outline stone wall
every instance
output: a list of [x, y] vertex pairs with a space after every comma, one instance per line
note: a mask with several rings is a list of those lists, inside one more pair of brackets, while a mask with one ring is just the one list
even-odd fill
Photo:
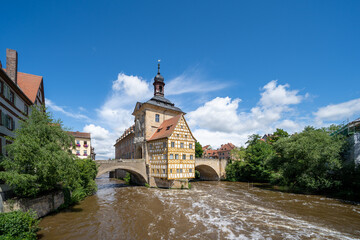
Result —
[[57, 191], [43, 196], [31, 199], [26, 199], [24, 198], [15, 200], [11, 199], [7, 200], [8, 201], [3, 202], [3, 212], [9, 212], [13, 211], [20, 210], [26, 211], [31, 209], [35, 211], [37, 213], [37, 217], [39, 218], [44, 216], [57, 209], [64, 203], [64, 195], [63, 191]]

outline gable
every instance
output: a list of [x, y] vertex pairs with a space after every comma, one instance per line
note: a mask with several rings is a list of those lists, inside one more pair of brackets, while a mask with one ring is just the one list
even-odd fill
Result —
[[180, 134], [180, 133], [184, 135], [188, 135], [190, 137], [195, 141], [196, 141], [195, 137], [193, 135], [186, 121], [184, 116], [182, 114], [181, 117], [177, 123], [177, 124], [175, 128], [170, 137], [175, 137], [174, 134]]

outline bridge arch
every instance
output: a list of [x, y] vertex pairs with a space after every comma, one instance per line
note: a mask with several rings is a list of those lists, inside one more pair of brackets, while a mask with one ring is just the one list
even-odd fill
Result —
[[97, 176], [98, 177], [99, 177], [104, 174], [115, 170], [118, 169], [124, 170], [130, 173], [134, 179], [133, 179], [135, 183], [143, 185], [146, 183], [147, 183], [147, 176], [142, 173], [139, 170], [132, 167], [120, 166], [111, 166], [107, 167], [99, 169]]
[[196, 165], [194, 169], [200, 172], [200, 178], [201, 180], [216, 181], [220, 180], [220, 176], [218, 172], [211, 166], [209, 165], [202, 164], [200, 165]]

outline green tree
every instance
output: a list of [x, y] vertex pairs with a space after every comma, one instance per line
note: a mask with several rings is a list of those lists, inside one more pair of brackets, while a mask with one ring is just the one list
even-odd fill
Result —
[[233, 160], [240, 161], [244, 161], [246, 153], [246, 149], [243, 147], [237, 148], [239, 147], [235, 147], [235, 148], [231, 150], [230, 155], [231, 153], [231, 159]]
[[346, 146], [346, 141], [340, 136], [335, 136], [331, 137], [325, 129], [316, 129], [312, 127], [306, 127], [301, 133], [292, 135], [290, 138], [283, 138], [273, 144], [277, 154], [271, 161], [272, 168], [280, 173], [281, 179], [281, 183], [296, 189], [311, 192], [319, 192], [331, 189], [340, 186], [341, 182], [337, 176], [342, 166], [342, 159], [341, 154], [344, 150]]
[[233, 181], [245, 181], [262, 182], [266, 182], [270, 180], [271, 172], [268, 163], [270, 159], [272, 159], [275, 154], [273, 147], [269, 144], [259, 140], [261, 136], [254, 134], [249, 136], [248, 145], [246, 149], [241, 153], [244, 156], [243, 161], [235, 161], [227, 165], [226, 170], [226, 175], [228, 180]]
[[203, 153], [202, 147], [200, 143], [199, 142], [195, 142], [195, 157], [197, 158], [201, 158]]
[[277, 128], [275, 132], [272, 135], [269, 140], [270, 143], [273, 143], [277, 141], [281, 138], [285, 138], [290, 136], [289, 135], [285, 130]]
[[59, 185], [73, 189], [78, 185], [79, 173], [76, 167], [75, 158], [69, 149], [70, 144], [75, 145], [73, 137], [66, 133], [61, 127], [61, 121], [54, 121], [49, 113], [45, 111], [45, 108], [39, 108], [33, 107], [31, 114], [25, 121], [21, 121], [21, 126], [15, 132], [16, 137], [13, 143], [6, 148], [8, 156], [5, 156], [1, 163], [5, 171], [0, 172], [0, 178], [13, 187], [14, 191], [18, 196], [29, 197], [35, 196], [42, 192], [53, 190]]
[[253, 134], [248, 137], [248, 141], [246, 142], [247, 146], [253, 145], [257, 143], [261, 138], [261, 136], [257, 134]]

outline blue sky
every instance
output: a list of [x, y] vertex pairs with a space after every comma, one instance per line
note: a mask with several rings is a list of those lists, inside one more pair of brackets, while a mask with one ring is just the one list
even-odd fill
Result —
[[133, 122], [131, 112], [137, 101], [145, 101], [151, 97], [153, 79], [157, 70], [157, 59], [161, 59], [161, 72], [166, 81], [165, 96], [188, 113], [186, 118], [199, 142], [217, 147], [222, 143], [231, 142], [241, 146], [251, 133], [265, 134], [281, 127], [290, 132], [300, 131], [305, 125], [324, 126], [360, 117], [360, 1], [262, 1], [9, 1], [4, 4], [1, 16], [0, 59], [5, 66], [6, 47], [17, 50], [19, 55], [18, 70], [24, 72], [43, 76], [47, 106], [56, 118], [61, 118], [66, 126], [73, 130], [91, 131], [98, 159], [111, 157], [115, 154], [112, 146], [123, 130]]

